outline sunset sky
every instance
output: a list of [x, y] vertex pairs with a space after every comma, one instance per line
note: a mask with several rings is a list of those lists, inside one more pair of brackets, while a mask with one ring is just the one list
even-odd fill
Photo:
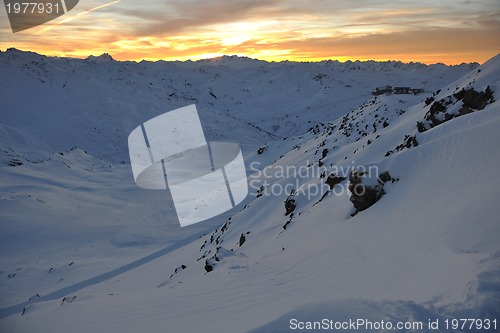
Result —
[[80, 0], [79, 4], [67, 14], [44, 25], [13, 34], [3, 5], [0, 11], [0, 48], [3, 52], [10, 47], [56, 56], [65, 56], [81, 58], [106, 52], [119, 60], [194, 60], [232, 54], [267, 60], [313, 61], [326, 59], [349, 60], [395, 60], [453, 64], [475, 61], [482, 63], [500, 52], [500, 0], [463, 1], [459, 0], [429, 0], [407, 1], [365, 0], [333, 1], [319, 0], [225, 0], [150, 0], [146, 1], [128, 0]]

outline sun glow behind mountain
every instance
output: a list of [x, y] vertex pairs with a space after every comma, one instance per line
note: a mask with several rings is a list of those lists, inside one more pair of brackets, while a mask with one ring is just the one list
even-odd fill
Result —
[[498, 53], [500, 37], [500, 7], [496, 0], [466, 1], [404, 1], [396, 2], [357, 0], [348, 3], [328, 1], [307, 2], [298, 0], [286, 1], [275, 0], [267, 1], [167, 1], [153, 0], [149, 2], [97, 0], [83, 1], [71, 12], [45, 25], [14, 34], [10, 30], [5, 10], [0, 15], [4, 16], [0, 24], [0, 50], [12, 47], [55, 56], [85, 57], [91, 54], [109, 53], [119, 60], [194, 60], [233, 54], [266, 60], [314, 61], [327, 59], [348, 60], [394, 60], [454, 64], [473, 61], [482, 62]]

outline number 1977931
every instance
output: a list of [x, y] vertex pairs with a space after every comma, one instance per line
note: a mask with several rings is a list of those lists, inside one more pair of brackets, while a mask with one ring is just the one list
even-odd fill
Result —
[[492, 319], [494, 320], [488, 319], [446, 319], [444, 321], [447, 330], [488, 330], [492, 330], [497, 331], [497, 319]]
[[56, 3], [28, 2], [24, 2], [6, 3], [7, 14], [11, 14], [58, 14], [63, 12], [62, 8], [60, 8], [59, 1], [54, 2]]

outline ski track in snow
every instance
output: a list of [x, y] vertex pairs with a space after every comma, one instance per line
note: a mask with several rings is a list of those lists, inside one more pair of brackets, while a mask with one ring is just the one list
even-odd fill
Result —
[[0, 319], [16, 313], [21, 313], [26, 306], [39, 302], [59, 299], [93, 285], [98, 284], [149, 263], [159, 258], [168, 254], [173, 251], [181, 248], [208, 233], [213, 229], [209, 228], [204, 231], [185, 238], [179, 241], [174, 244], [157, 251], [145, 257], [139, 259], [110, 271], [85, 280], [34, 299], [32, 301], [28, 301], [5, 308], [0, 308]]

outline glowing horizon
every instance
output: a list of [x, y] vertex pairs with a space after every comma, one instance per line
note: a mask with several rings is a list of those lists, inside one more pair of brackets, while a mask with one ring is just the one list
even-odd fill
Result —
[[483, 62], [500, 53], [500, 7], [495, 0], [459, 1], [444, 0], [437, 4], [433, 1], [401, 1], [390, 6], [383, 0], [352, 0], [349, 7], [332, 1], [318, 0], [309, 4], [300, 0], [214, 1], [208, 2], [199, 0], [183, 1], [174, 0], [168, 1], [152, 0], [142, 4], [131, 0], [82, 0], [73, 11], [47, 24], [15, 34], [11, 32], [4, 8], [1, 15], [5, 16], [0, 25], [0, 49], [15, 48], [51, 56], [83, 58], [108, 53], [118, 60], [140, 61], [145, 60], [196, 60], [228, 55], [236, 55], [270, 61], [374, 60], [379, 61], [393, 60], [408, 62], [459, 64], [465, 62]]

